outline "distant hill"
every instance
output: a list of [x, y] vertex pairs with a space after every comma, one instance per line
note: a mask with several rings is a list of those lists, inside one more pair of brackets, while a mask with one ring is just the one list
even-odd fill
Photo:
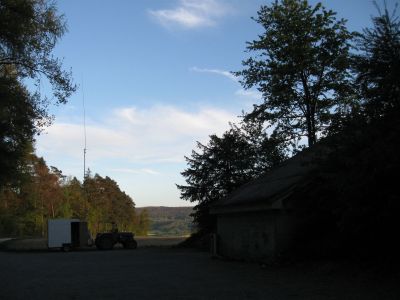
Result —
[[147, 210], [151, 221], [149, 234], [159, 236], [182, 236], [191, 234], [192, 222], [193, 218], [189, 215], [193, 212], [193, 207], [166, 207], [162, 206], [158, 207], [151, 206], [149, 207], [144, 207], [136, 208], [137, 214], [140, 214], [143, 209]]

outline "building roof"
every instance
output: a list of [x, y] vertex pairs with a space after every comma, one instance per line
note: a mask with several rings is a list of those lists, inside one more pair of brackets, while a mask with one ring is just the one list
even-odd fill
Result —
[[314, 149], [306, 149], [282, 163], [257, 179], [251, 181], [235, 190], [231, 194], [215, 203], [211, 209], [211, 214], [220, 214], [232, 212], [253, 211], [267, 209], [280, 209], [284, 208], [283, 200], [292, 194], [295, 187], [302, 183], [308, 173], [316, 167], [315, 160], [317, 153]]

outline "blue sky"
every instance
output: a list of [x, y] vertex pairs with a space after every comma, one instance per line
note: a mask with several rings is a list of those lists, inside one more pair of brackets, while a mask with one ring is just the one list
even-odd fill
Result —
[[[208, 135], [215, 133], [220, 134], [229, 128], [228, 121], [236, 121], [242, 110], [249, 110], [259, 99], [257, 91], [244, 91], [229, 71], [241, 70], [241, 60], [246, 59], [245, 42], [256, 38], [261, 31], [260, 26], [251, 19], [262, 4], [267, 4], [272, 1], [244, 0], [173, 0], [168, 1], [92, 0], [58, 0], [57, 4], [59, 11], [65, 15], [68, 25], [68, 31], [56, 47], [54, 54], [64, 59], [64, 66], [72, 69], [75, 80], [81, 87], [71, 98], [67, 105], [50, 108], [56, 118], [54, 124], [38, 137], [36, 146], [38, 155], [43, 156], [49, 165], [57, 166], [66, 175], [76, 176], [81, 180], [83, 175], [83, 117], [82, 100], [84, 95], [86, 106], [87, 144], [87, 166], [95, 173], [115, 179], [123, 190], [133, 198], [137, 206], [161, 205], [168, 206], [194, 205], [180, 199], [175, 184], [185, 183], [180, 173], [185, 167], [184, 156], [189, 155], [198, 140], [206, 143]], [[377, 14], [371, 0], [324, 0], [324, 5], [338, 12], [338, 17], [348, 19], [349, 30], [359, 30], [370, 25], [370, 16]], [[393, 8], [395, 0], [387, 0], [388, 6]]]

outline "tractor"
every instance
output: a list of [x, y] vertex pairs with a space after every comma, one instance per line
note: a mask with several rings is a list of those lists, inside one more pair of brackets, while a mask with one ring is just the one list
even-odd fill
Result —
[[97, 233], [95, 240], [95, 244], [98, 250], [109, 250], [113, 249], [114, 245], [118, 243], [122, 244], [125, 249], [137, 249], [137, 243], [134, 239], [134, 234], [131, 232], [119, 232], [117, 227], [116, 227], [115, 223], [112, 223], [112, 228], [111, 232]]

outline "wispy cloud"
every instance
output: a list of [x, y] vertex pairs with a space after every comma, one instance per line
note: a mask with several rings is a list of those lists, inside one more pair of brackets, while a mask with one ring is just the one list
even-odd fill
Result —
[[228, 71], [217, 69], [210, 69], [204, 68], [192, 67], [188, 70], [201, 73], [210, 73], [220, 75], [225, 77], [233, 81], [238, 82], [238, 78]]
[[[88, 157], [91, 161], [116, 159], [121, 160], [128, 164], [135, 164], [139, 163], [143, 165], [164, 162], [180, 162], [184, 161], [184, 155], [189, 155], [194, 146], [196, 141], [206, 142], [210, 133], [222, 134], [228, 127], [228, 123], [236, 119], [235, 114], [221, 109], [213, 108], [202, 108], [194, 112], [186, 111], [173, 106], [157, 105], [144, 110], [136, 107], [126, 107], [113, 110], [102, 122], [87, 124], [87, 139]], [[56, 123], [47, 129], [47, 133], [39, 136], [37, 146], [40, 154], [49, 157], [53, 155], [61, 155], [78, 159], [82, 156], [83, 140], [82, 125], [71, 123]], [[140, 170], [151, 174], [151, 168]]]
[[179, 0], [178, 6], [171, 9], [149, 10], [149, 14], [165, 27], [178, 26], [189, 29], [194, 28], [216, 26], [218, 19], [229, 13], [232, 9], [226, 4], [216, 0]]
[[122, 173], [139, 174], [160, 175], [160, 172], [155, 171], [151, 169], [143, 168], [145, 169], [137, 169], [121, 168], [117, 168], [115, 169], [110, 169], [110, 171], [115, 172]]
[[[185, 161], [184, 156], [189, 155], [196, 146], [196, 140], [204, 143], [208, 142], [210, 133], [220, 135], [229, 128], [229, 122], [237, 120], [237, 113], [214, 107], [199, 107], [193, 110], [187, 110], [171, 105], [154, 105], [146, 108], [132, 106], [128, 107], [120, 107], [109, 111], [108, 115], [96, 116], [96, 121], [92, 120], [89, 115], [87, 119], [87, 144], [86, 167], [90, 168], [92, 172], [111, 176], [121, 187], [125, 191], [134, 198], [137, 205], [182, 205], [175, 183], [183, 183], [179, 173], [183, 170]], [[80, 120], [58, 118], [53, 125], [47, 128], [46, 132], [37, 137], [37, 154], [44, 157], [49, 165], [54, 165], [63, 170], [64, 174], [82, 178], [83, 172], [83, 127]]]
[[[252, 89], [246, 90], [242, 88], [239, 88], [234, 94], [239, 97], [245, 99], [248, 103], [248, 108], [251, 109], [252, 105], [262, 99], [262, 95], [258, 90]], [[239, 78], [234, 75], [230, 72], [225, 70], [218, 69], [200, 68], [199, 68], [195, 66], [188, 69], [191, 71], [201, 73], [206, 73], [219, 75], [227, 78], [237, 83], [239, 83]]]
[[247, 98], [254, 100], [258, 100], [262, 99], [262, 93], [256, 90], [250, 90], [240, 89], [235, 92], [236, 95]]

